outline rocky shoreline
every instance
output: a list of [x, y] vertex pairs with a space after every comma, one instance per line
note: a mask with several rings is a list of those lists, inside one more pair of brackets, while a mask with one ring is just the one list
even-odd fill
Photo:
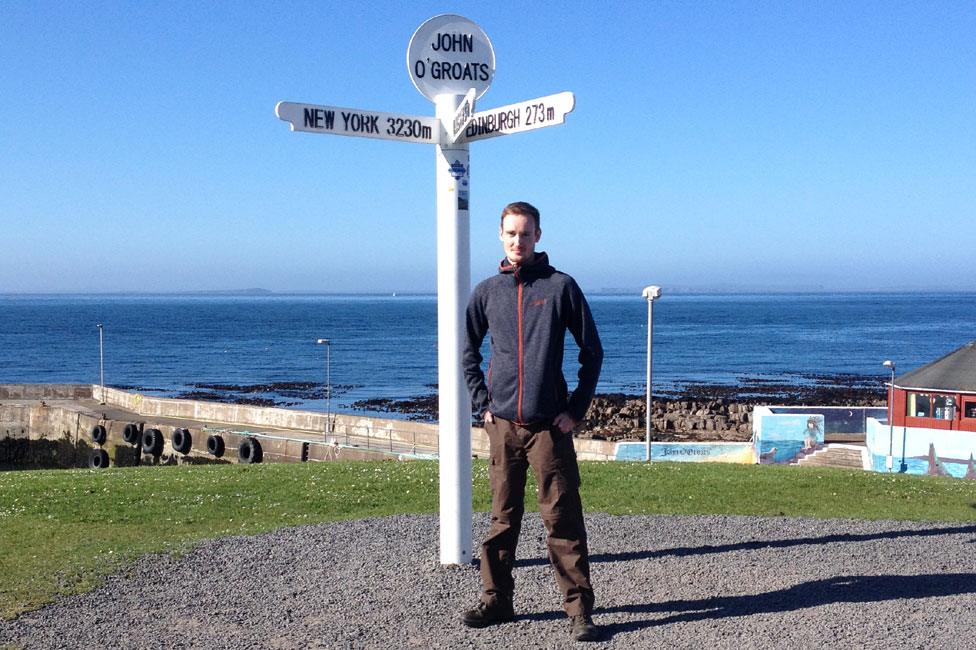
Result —
[[[752, 408], [761, 405], [798, 406], [805, 405], [830, 406], [886, 406], [884, 385], [874, 376], [844, 375], [835, 377], [809, 376], [804, 384], [764, 379], [747, 380], [735, 385], [705, 384], [688, 384], [654, 396], [654, 410], [651, 421], [653, 439], [658, 441], [709, 440], [748, 441], [752, 435]], [[578, 428], [577, 437], [610, 440], [644, 439], [645, 433], [646, 400], [644, 396], [615, 393], [596, 395], [585, 418]], [[433, 394], [404, 400], [374, 399], [353, 403], [355, 409], [397, 413], [413, 420], [435, 422], [437, 418], [437, 395]]]
[[[788, 377], [747, 377], [734, 384], [705, 384], [685, 383], [667, 388], [655, 388], [652, 422], [652, 438], [659, 441], [708, 440], [746, 441], [752, 436], [752, 409], [757, 405], [885, 406], [886, 398], [883, 380], [875, 376], [853, 375], [797, 375]], [[293, 407], [307, 401], [324, 399], [324, 391], [320, 382], [277, 382], [260, 384], [194, 384], [176, 396], [182, 399], [194, 399], [269, 407]], [[575, 436], [613, 441], [645, 438], [645, 396], [610, 392], [597, 395]], [[438, 418], [438, 399], [435, 386], [430, 386], [431, 392], [406, 399], [373, 398], [338, 406], [339, 410], [394, 414], [405, 419], [422, 422], [436, 422]], [[333, 400], [362, 386], [332, 385]], [[159, 390], [142, 387], [118, 387], [152, 392]]]

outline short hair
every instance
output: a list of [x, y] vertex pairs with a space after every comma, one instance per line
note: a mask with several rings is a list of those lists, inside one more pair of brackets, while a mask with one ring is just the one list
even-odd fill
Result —
[[540, 219], [540, 214], [537, 208], [526, 202], [514, 202], [507, 205], [502, 211], [500, 224], [503, 225], [505, 216], [510, 214], [530, 217], [534, 220], [537, 231], [541, 230]]

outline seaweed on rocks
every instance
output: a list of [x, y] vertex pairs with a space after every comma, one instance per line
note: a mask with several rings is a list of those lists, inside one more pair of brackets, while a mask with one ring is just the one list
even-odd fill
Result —
[[438, 396], [435, 394], [403, 399], [374, 398], [355, 401], [351, 406], [353, 409], [367, 411], [397, 413], [405, 415], [408, 420], [415, 421], [436, 422], [439, 416], [438, 401]]
[[151, 392], [154, 393], [163, 393], [167, 392], [166, 389], [136, 385], [120, 384], [106, 384], [106, 388], [114, 388], [119, 390], [143, 393]]
[[177, 394], [177, 399], [205, 401], [214, 401], [219, 402], [224, 400], [226, 396], [223, 394], [205, 391], [188, 391]]
[[[325, 397], [325, 388], [322, 382], [275, 382], [271, 383], [249, 384], [235, 384], [203, 383], [191, 384], [192, 388], [228, 393], [247, 394], [277, 394], [282, 396], [308, 400], [315, 399], [321, 399]], [[331, 388], [333, 398], [361, 386], [353, 384], [333, 384]]]
[[[326, 395], [325, 388], [321, 382], [298, 382], [294, 381], [252, 384], [196, 383], [189, 386], [195, 390], [183, 392], [178, 397], [184, 399], [196, 399], [229, 403], [273, 407], [283, 407], [300, 405], [302, 401], [325, 399]], [[337, 397], [361, 386], [353, 384], [332, 384], [332, 398]], [[291, 399], [287, 400], [276, 399], [280, 397]]]
[[283, 407], [297, 405], [297, 402], [287, 402], [261, 397], [249, 396], [251, 397], [229, 395], [225, 393], [220, 393], [204, 391], [190, 391], [178, 394], [178, 399], [183, 399], [205, 401], [265, 407]]

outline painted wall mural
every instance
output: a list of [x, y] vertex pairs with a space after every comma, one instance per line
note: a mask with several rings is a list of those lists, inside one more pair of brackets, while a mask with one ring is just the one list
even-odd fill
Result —
[[[680, 443], [658, 442], [652, 443], [652, 461], [787, 464], [794, 462], [824, 447], [825, 417], [823, 413], [777, 413], [768, 407], [756, 407], [753, 414], [753, 442]], [[920, 475], [942, 476], [976, 480], [976, 434], [966, 431], [903, 427], [890, 428], [886, 420], [865, 414], [866, 444], [873, 471], [886, 472], [886, 460], [890, 445], [894, 459], [894, 471]], [[614, 459], [622, 461], [644, 461], [646, 452], [645, 442], [621, 442], [616, 445]]]
[[[741, 443], [675, 443], [653, 442], [651, 452], [651, 461], [702, 462], [717, 462], [747, 464], [754, 463], [753, 445], [747, 442]], [[627, 461], [644, 461], [646, 457], [645, 442], [621, 442], [616, 445], [614, 460]]]
[[824, 416], [820, 414], [773, 414], [768, 412], [754, 418], [754, 442], [759, 464], [787, 464], [798, 460], [824, 447]]
[[898, 426], [890, 427], [886, 421], [870, 418], [867, 423], [866, 442], [874, 471], [887, 472], [886, 459], [890, 449], [893, 456], [893, 471], [920, 475], [943, 476], [976, 480], [976, 434], [968, 431], [948, 430]]

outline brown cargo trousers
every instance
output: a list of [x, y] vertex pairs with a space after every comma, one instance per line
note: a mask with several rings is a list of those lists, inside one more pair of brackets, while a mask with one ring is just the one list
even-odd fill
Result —
[[524, 493], [528, 466], [532, 467], [538, 483], [538, 501], [541, 515], [548, 534], [547, 542], [549, 559], [555, 571], [558, 585], [564, 596], [563, 608], [569, 616], [592, 613], [594, 597], [590, 579], [587, 540], [579, 491], [580, 477], [571, 433], [563, 433], [549, 422], [522, 426], [495, 416], [493, 422], [484, 424], [490, 443], [490, 460], [489, 473], [492, 496], [492, 513], [490, 530], [482, 545], [480, 571], [483, 587], [482, 601], [489, 604], [499, 599], [511, 602], [514, 591], [513, 568], [524, 509]]

